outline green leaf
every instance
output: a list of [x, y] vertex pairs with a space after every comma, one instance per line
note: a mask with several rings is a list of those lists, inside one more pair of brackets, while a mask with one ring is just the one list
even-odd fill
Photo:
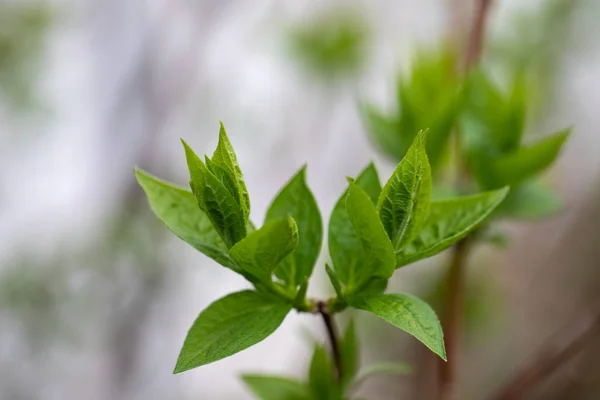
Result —
[[309, 371], [309, 384], [312, 394], [314, 400], [340, 400], [341, 394], [340, 388], [336, 382], [334, 375], [334, 369], [326, 350], [323, 346], [317, 346], [314, 351]]
[[491, 213], [505, 198], [509, 190], [508, 187], [494, 191], [486, 192], [471, 196], [431, 202], [431, 210], [428, 222], [414, 241], [397, 254], [397, 268], [436, 254], [447, 248], [464, 237], [483, 222]]
[[354, 270], [354, 275], [346, 287], [347, 293], [354, 293], [354, 289], [359, 290], [372, 278], [381, 278], [385, 279], [390, 278], [394, 271], [395, 261], [394, 250], [390, 241], [387, 236], [373, 204], [367, 193], [356, 184], [351, 182], [347, 197], [346, 207], [349, 218], [355, 233], [364, 251], [365, 256], [364, 264], [359, 265]]
[[383, 295], [363, 296], [358, 296], [350, 299], [349, 302], [352, 307], [370, 312], [376, 315], [391, 324], [401, 329], [415, 337], [424, 344], [431, 350], [445, 360], [446, 356], [444, 345], [442, 329], [439, 320], [432, 308], [425, 302], [411, 295], [405, 294], [381, 294]]
[[409, 76], [405, 77], [399, 77], [397, 95], [399, 104], [396, 112], [391, 115], [387, 116], [368, 105], [361, 105], [361, 111], [366, 127], [381, 150], [396, 162], [402, 159], [419, 131], [425, 129], [429, 130], [426, 146], [428, 155], [432, 168], [439, 167], [444, 159], [449, 138], [461, 105], [461, 99], [458, 87], [459, 82], [455, 73], [457, 58], [450, 48], [440, 48], [417, 54], [413, 62]]
[[359, 351], [360, 351], [355, 329], [355, 323], [351, 320], [341, 341], [342, 378], [341, 383], [344, 388], [352, 382], [358, 370], [359, 362]]
[[531, 181], [522, 184], [513, 189], [504, 202], [499, 206], [497, 211], [500, 216], [511, 218], [528, 219], [541, 219], [556, 214], [562, 209], [563, 205], [561, 200], [554, 192], [551, 188], [539, 181]]
[[228, 248], [230, 248], [246, 236], [247, 230], [247, 221], [243, 210], [238, 201], [230, 191], [206, 166], [187, 144], [182, 140], [185, 149], [186, 157], [190, 174], [190, 186], [200, 208], [207, 214], [215, 229], [223, 239]]
[[267, 212], [265, 221], [269, 221], [290, 216], [294, 218], [298, 226], [299, 244], [295, 251], [281, 263], [275, 271], [276, 276], [293, 288], [297, 286], [312, 274], [313, 268], [320, 252], [323, 237], [321, 216], [313, 195], [306, 183], [306, 167], [303, 167], [285, 186], [273, 201]]
[[508, 185], [516, 185], [538, 174], [548, 167], [556, 158], [570, 133], [570, 129], [566, 129], [551, 136], [541, 140], [532, 145], [520, 148], [517, 152], [499, 158], [494, 161], [491, 166], [496, 177], [496, 182], [497, 187]]
[[432, 189], [431, 172], [425, 149], [425, 133], [421, 132], [384, 187], [379, 198], [377, 210], [384, 227], [396, 251], [400, 250], [415, 238], [426, 222], [429, 214], [430, 200]]
[[416, 56], [408, 78], [399, 80], [398, 89], [398, 94], [401, 110], [400, 124], [405, 132], [409, 132], [412, 139], [419, 130], [428, 129], [427, 146], [427, 154], [433, 167], [439, 166], [448, 143], [460, 103], [458, 88], [458, 80], [455, 72], [457, 63], [457, 57], [450, 47], [419, 53]]
[[514, 152], [519, 147], [524, 130], [525, 124], [527, 97], [526, 89], [524, 80], [519, 75], [511, 84], [510, 93], [503, 93], [489, 75], [478, 69], [474, 69], [465, 80], [464, 90], [465, 109], [461, 118], [463, 129], [468, 136], [466, 148], [477, 156], [477, 150], [485, 150], [492, 156]]
[[242, 378], [244, 382], [258, 399], [263, 400], [312, 400], [310, 392], [307, 386], [300, 382], [283, 377], [255, 375], [244, 375]]
[[337, 277], [333, 269], [327, 264], [325, 264], [326, 272], [328, 276], [336, 294], [339, 298], [343, 298], [343, 292], [341, 283]]
[[525, 127], [528, 100], [526, 84], [524, 77], [520, 75], [515, 78], [507, 100], [504, 122], [503, 126], [499, 127], [501, 130], [498, 140], [500, 145], [500, 149], [504, 152], [512, 152], [518, 149], [520, 145]]
[[507, 94], [501, 92], [489, 76], [481, 71], [473, 71], [467, 79], [465, 86], [467, 104], [461, 118], [461, 131], [462, 144], [468, 157], [469, 166], [480, 187], [486, 190], [499, 188], [508, 185], [515, 186], [539, 174], [554, 161], [568, 136], [570, 130], [566, 129], [529, 146], [520, 147], [525, 127], [528, 95], [526, 82], [522, 73], [516, 75]]
[[248, 193], [241, 170], [239, 166], [235, 152], [227, 136], [226, 131], [222, 122], [220, 122], [219, 141], [216, 149], [213, 155], [212, 162], [217, 166], [225, 170], [232, 180], [234, 185], [234, 195], [241, 207], [243, 212], [244, 218], [248, 220], [250, 209], [250, 201]]
[[236, 200], [239, 205], [238, 195], [236, 185], [234, 181], [232, 176], [224, 169], [216, 164], [209, 158], [205, 154], [205, 164], [207, 168], [222, 184], [228, 191]]
[[370, 163], [359, 175], [354, 183], [364, 190], [371, 200], [374, 206], [376, 205], [382, 190], [382, 187], [379, 178], [377, 170], [374, 164]]
[[263, 340], [274, 332], [281, 324], [288, 313], [291, 309], [291, 305], [282, 302], [276, 297], [250, 290], [246, 290], [228, 295], [214, 302], [201, 312], [189, 331], [182, 348], [175, 368], [174, 373], [178, 373], [217, 361], [241, 351]]
[[271, 221], [266, 223], [262, 227], [239, 242], [230, 250], [230, 256], [236, 262], [240, 269], [257, 278], [262, 283], [268, 286], [272, 285], [272, 275], [276, 268], [298, 245], [298, 228], [293, 218], [289, 217]]
[[360, 110], [365, 127], [370, 134], [372, 139], [380, 150], [391, 159], [395, 161], [401, 160], [409, 147], [413, 137], [408, 135], [404, 134], [398, 121], [392, 117], [385, 116], [373, 106], [369, 104], [364, 103], [360, 105]]
[[378, 278], [374, 277], [361, 289], [360, 293], [363, 295], [381, 294], [385, 291], [388, 285], [388, 279]]
[[227, 247], [213, 226], [209, 218], [198, 206], [193, 194], [189, 191], [172, 185], [157, 178], [140, 169], [135, 168], [135, 176], [146, 194], [151, 208], [155, 215], [178, 237], [199, 251], [226, 267], [239, 272], [239, 268], [229, 256]]
[[[336, 204], [330, 218], [328, 234], [329, 251], [335, 270], [336, 279], [351, 291], [356, 289], [370, 278], [370, 272], [362, 268], [369, 263], [370, 252], [363, 247], [363, 242], [357, 234], [348, 215], [347, 202], [348, 190], [341, 197]], [[377, 200], [381, 191], [381, 187], [375, 166], [371, 164], [361, 172], [354, 183], [366, 192], [371, 201], [371, 205], [367, 209], [371, 209]], [[386, 282], [388, 277], [384, 277]]]

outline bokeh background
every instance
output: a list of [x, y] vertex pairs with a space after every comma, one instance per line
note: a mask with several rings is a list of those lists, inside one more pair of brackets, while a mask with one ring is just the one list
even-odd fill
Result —
[[[267, 340], [231, 358], [176, 376], [171, 374], [182, 340], [199, 311], [219, 296], [248, 286], [245, 281], [172, 236], [153, 216], [133, 175], [134, 164], [181, 185], [188, 181], [180, 136], [201, 153], [211, 153], [216, 145], [219, 120], [223, 120], [236, 149], [252, 200], [252, 219], [260, 222], [272, 197], [294, 172], [308, 162], [308, 179], [325, 219], [346, 185], [345, 176], [354, 176], [373, 159], [386, 179], [395, 166], [370, 142], [358, 106], [366, 100], [384, 109], [394, 108], [397, 73], [409, 71], [415, 52], [448, 43], [462, 44], [471, 26], [474, 0], [287, 1], [275, 0], [0, 0], [0, 400], [251, 399], [238, 376], [244, 372], [276, 373], [304, 377], [314, 338], [324, 338], [319, 319], [291, 314], [280, 330]], [[482, 57], [494, 69], [527, 59], [537, 79], [537, 102], [526, 129], [533, 135], [572, 125], [575, 129], [560, 158], [545, 178], [561, 194], [561, 212], [543, 221], [502, 223], [511, 240], [504, 248], [483, 246], [471, 257], [459, 391], [462, 399], [483, 399], [517, 371], [556, 333], [568, 329], [576, 317], [600, 308], [600, 3], [592, 0], [494, 0]], [[364, 360], [406, 361], [415, 366], [413, 376], [374, 378], [361, 390], [366, 399], [427, 399], [433, 360], [414, 339], [367, 316], [357, 315]], [[528, 396], [533, 399], [600, 399], [600, 337]], [[392, 288], [429, 297], [444, 268], [443, 255], [396, 272]], [[333, 292], [319, 266], [309, 294], [323, 297]], [[324, 249], [319, 265], [328, 260]]]

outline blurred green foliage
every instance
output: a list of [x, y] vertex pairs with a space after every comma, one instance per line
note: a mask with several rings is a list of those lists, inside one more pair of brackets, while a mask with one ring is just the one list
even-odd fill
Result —
[[13, 3], [0, 3], [0, 96], [10, 106], [18, 109], [30, 107], [36, 101], [34, 91], [34, 77], [39, 65], [37, 61], [41, 53], [46, 33], [52, 21], [52, 15], [49, 8], [40, 4], [23, 6], [20, 2]]
[[[572, 16], [578, 2], [567, 0], [550, 0], [515, 18], [507, 34], [491, 40], [492, 44], [479, 64], [467, 73], [459, 71], [459, 58], [450, 48], [442, 47], [417, 52], [407, 74], [398, 76], [396, 82], [396, 110], [388, 114], [363, 101], [360, 110], [365, 127], [376, 146], [395, 163], [402, 159], [415, 135], [422, 129], [428, 129], [427, 152], [433, 171], [439, 178], [433, 189], [434, 198], [446, 198], [460, 192], [471, 192], [511, 186], [510, 194], [494, 213], [495, 219], [541, 219], [557, 213], [563, 207], [559, 197], [542, 179], [542, 175], [557, 158], [570, 134], [569, 128], [533, 140], [526, 135], [532, 128], [532, 119], [547, 105], [560, 64], [560, 57], [565, 53]], [[468, 332], [487, 326], [498, 305], [489, 282], [478, 278], [469, 280], [465, 288], [464, 317]], [[492, 221], [482, 226], [473, 237], [479, 242], [505, 247], [510, 241]], [[439, 311], [447, 294], [447, 276], [442, 274], [425, 297]]]
[[523, 143], [528, 99], [524, 81], [518, 76], [506, 92], [501, 91], [491, 78], [480, 70], [476, 70], [466, 78], [463, 88], [464, 94], [464, 107], [459, 117], [459, 128], [461, 148], [460, 157], [465, 159], [468, 170], [480, 188], [487, 190], [509, 185], [514, 189], [501, 209], [503, 215], [523, 217], [543, 217], [543, 211], [554, 212], [557, 208], [549, 192], [542, 189], [536, 181], [538, 175], [554, 162], [570, 133], [570, 128], [545, 137], [532, 143]]
[[537, 114], [548, 104], [553, 95], [553, 84], [561, 66], [561, 58], [568, 48], [573, 20], [576, 9], [584, 3], [580, 0], [546, 0], [540, 5], [527, 10], [519, 12], [509, 18], [508, 27], [500, 34], [490, 40], [486, 47], [484, 55], [484, 61], [486, 65], [499, 70], [506, 78], [510, 79], [523, 74], [529, 95], [529, 103], [532, 113]]
[[[512, 189], [509, 198], [499, 211], [505, 216], [516, 217], [542, 217], [557, 210], [560, 206], [555, 196], [538, 182], [539, 176], [557, 158], [571, 130], [565, 129], [531, 143], [524, 141], [529, 101], [529, 91], [523, 75], [515, 75], [504, 91], [484, 68], [476, 68], [460, 80], [454, 72], [447, 50], [441, 50], [426, 57], [418, 56], [408, 80], [399, 79], [398, 92], [400, 111], [391, 117], [386, 117], [372, 107], [362, 107], [365, 123], [375, 143], [397, 162], [406, 151], [406, 142], [421, 129], [429, 129], [427, 140], [427, 152], [433, 168], [446, 170], [455, 169], [463, 182], [461, 190], [493, 190], [509, 185]], [[443, 189], [447, 184], [443, 184], [435, 192], [441, 196], [448, 191]], [[450, 139], [453, 129], [458, 136], [455, 146]], [[453, 152], [454, 157], [443, 157]], [[453, 168], [448, 161], [456, 163]]]
[[400, 160], [405, 154], [420, 129], [428, 129], [426, 146], [430, 162], [434, 171], [439, 168], [447, 147], [460, 103], [459, 80], [456, 71], [457, 56], [447, 46], [434, 50], [418, 52], [410, 71], [406, 77], [399, 75], [396, 90], [397, 109], [390, 115], [386, 115], [371, 105], [363, 104], [362, 111], [367, 128], [380, 149], [394, 161]]
[[364, 18], [353, 12], [344, 9], [320, 15], [308, 23], [293, 27], [289, 33], [289, 41], [290, 47], [296, 59], [316, 75], [328, 78], [340, 75], [345, 76], [354, 74], [361, 68], [366, 58], [366, 54], [369, 32]]

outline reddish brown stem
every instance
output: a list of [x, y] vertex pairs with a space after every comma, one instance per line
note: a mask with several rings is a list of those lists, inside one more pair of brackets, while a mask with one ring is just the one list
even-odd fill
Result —
[[443, 321], [447, 362], [440, 361], [439, 378], [439, 398], [445, 400], [449, 400], [453, 398], [454, 389], [458, 359], [458, 345], [460, 338], [461, 312], [463, 300], [466, 263], [469, 251], [469, 238], [464, 238], [455, 245], [449, 271], [447, 283], [447, 292], [446, 307], [444, 311], [444, 317]]
[[[440, 361], [439, 375], [438, 396], [440, 400], [450, 400], [454, 398], [457, 365], [458, 345], [461, 335], [461, 309], [462, 309], [466, 262], [469, 251], [469, 238], [467, 237], [455, 245], [449, 272], [447, 292], [443, 321], [447, 358], [447, 362]], [[473, 26], [470, 33], [464, 61], [464, 68], [465, 74], [479, 61], [482, 51], [485, 36], [486, 24], [492, 0], [477, 0]], [[466, 168], [459, 167], [457, 185], [462, 186], [466, 176]], [[459, 139], [457, 133], [457, 146], [460, 146]]]
[[339, 347], [338, 332], [330, 312], [329, 311], [326, 303], [322, 301], [318, 301], [316, 305], [316, 310], [322, 317], [325, 324], [330, 344], [330, 348], [334, 364], [334, 372], [336, 380], [339, 381], [342, 375], [342, 362], [340, 349]]
[[479, 62], [483, 47], [483, 43], [485, 38], [486, 25], [487, 19], [492, 2], [492, 0], [478, 0], [476, 6], [475, 17], [473, 26], [469, 36], [468, 45], [466, 52], [464, 66], [466, 72], [474, 65]]
[[[584, 321], [578, 325], [570, 324], [568, 328], [569, 335], [561, 335], [562, 339], [554, 339], [548, 345], [544, 346], [534, 359], [510, 381], [499, 390], [496, 394], [491, 397], [492, 400], [514, 400], [523, 399], [531, 388], [548, 376], [557, 370], [565, 363], [579, 354], [592, 339], [597, 338], [600, 332], [600, 312], [593, 318], [586, 317]], [[576, 334], [570, 333], [574, 330], [574, 326], [580, 326]], [[564, 336], [570, 338], [565, 341]]]

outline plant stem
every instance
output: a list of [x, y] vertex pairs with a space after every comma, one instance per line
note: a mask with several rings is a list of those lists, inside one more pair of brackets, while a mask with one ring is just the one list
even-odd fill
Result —
[[462, 307], [465, 281], [464, 277], [467, 257], [469, 252], [469, 239], [465, 238], [458, 242], [453, 249], [453, 254], [449, 270], [447, 281], [447, 292], [446, 307], [444, 311], [445, 316], [443, 320], [446, 352], [447, 358], [446, 362], [440, 360], [439, 381], [439, 395], [441, 399], [452, 399], [453, 397], [457, 366], [458, 343], [460, 338], [461, 312]]
[[335, 378], [338, 382], [341, 380], [342, 372], [342, 363], [338, 337], [338, 332], [332, 316], [328, 309], [326, 302], [318, 301], [316, 304], [316, 310], [322, 317], [325, 324], [330, 344], [330, 347], [334, 364], [334, 372]]
[[[454, 399], [455, 391], [456, 371], [458, 350], [457, 349], [461, 334], [461, 313], [463, 298], [466, 262], [470, 247], [470, 238], [466, 237], [457, 243], [454, 247], [448, 278], [447, 297], [445, 304], [446, 308], [444, 311], [443, 324], [447, 357], [447, 362], [440, 360], [439, 364], [438, 389], [438, 397], [442, 400]], [[478, 63], [482, 52], [487, 18], [493, 0], [477, 0], [473, 26], [469, 36], [464, 62], [464, 74], [468, 73], [473, 66]], [[463, 191], [468, 174], [467, 166], [458, 164], [457, 189]], [[460, 146], [457, 127], [456, 132], [456, 146]], [[460, 164], [460, 149], [457, 148], [458, 160]]]
[[[492, 398], [494, 400], [513, 400], [525, 398], [528, 390], [561, 367], [565, 363], [580, 353], [583, 349], [592, 339], [597, 338], [600, 332], [600, 312], [595, 317], [591, 319], [587, 315], [582, 323], [578, 323], [580, 327], [576, 335], [569, 335], [570, 339], [566, 341], [557, 339], [554, 340], [543, 348], [534, 359], [509, 382], [500, 389]], [[572, 332], [574, 326], [578, 325], [569, 324], [567, 331]]]
[[485, 31], [487, 19], [492, 0], [479, 0], [477, 2], [474, 23], [470, 34], [464, 62], [464, 67], [465, 71], [469, 71], [473, 65], [475, 65], [479, 60], [482, 52], [485, 35]]

